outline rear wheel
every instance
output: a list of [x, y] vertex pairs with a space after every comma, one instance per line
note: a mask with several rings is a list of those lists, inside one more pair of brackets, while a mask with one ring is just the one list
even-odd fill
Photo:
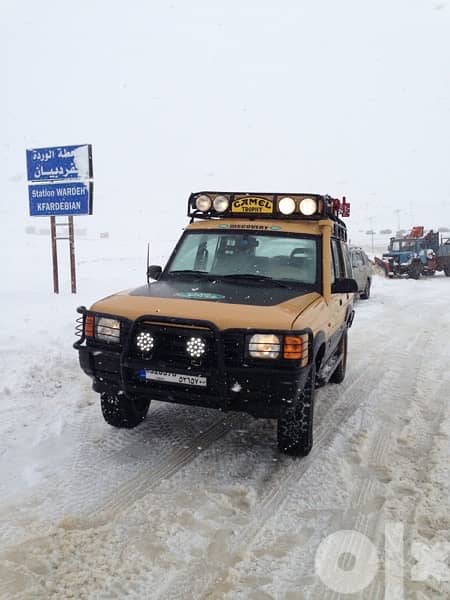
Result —
[[146, 418], [150, 404], [150, 400], [139, 398], [133, 398], [119, 392], [118, 394], [106, 393], [101, 393], [101, 408], [104, 419], [110, 425], [119, 428], [134, 428]]
[[370, 279], [367, 279], [366, 285], [363, 292], [360, 294], [360, 298], [363, 299], [369, 299], [370, 295], [371, 282]]
[[450, 267], [444, 267], [444, 272], [447, 277], [450, 277]]
[[343, 334], [337, 350], [338, 355], [342, 356], [342, 358], [335, 370], [330, 378], [330, 382], [338, 384], [344, 380], [346, 372], [347, 357], [348, 339], [347, 331], [346, 330], [344, 334]]
[[296, 456], [306, 456], [311, 450], [313, 442], [313, 416], [316, 372], [315, 363], [312, 363], [304, 388], [298, 392], [296, 397], [291, 405], [284, 409], [278, 420], [278, 446], [279, 450], [285, 453]]

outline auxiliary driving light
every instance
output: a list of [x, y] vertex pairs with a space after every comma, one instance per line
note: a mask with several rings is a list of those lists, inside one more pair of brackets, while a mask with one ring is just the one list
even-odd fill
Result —
[[196, 208], [202, 212], [206, 212], [210, 210], [212, 203], [210, 197], [204, 194], [201, 194], [196, 200]]
[[143, 352], [150, 352], [154, 347], [154, 338], [151, 333], [145, 332], [140, 332], [136, 338], [136, 344], [139, 349]]
[[300, 201], [299, 208], [300, 212], [305, 216], [310, 216], [317, 212], [317, 202], [315, 199], [311, 198], [305, 198]]
[[205, 353], [206, 349], [206, 344], [202, 338], [192, 337], [186, 342], [186, 349], [189, 355], [194, 358], [199, 358]]
[[221, 213], [227, 210], [229, 206], [229, 199], [222, 195], [218, 195], [220, 196], [216, 196], [213, 202], [213, 206], [215, 211]]
[[295, 210], [295, 202], [293, 198], [289, 197], [284, 197], [278, 201], [278, 208], [280, 212], [284, 215], [288, 215], [292, 214]]

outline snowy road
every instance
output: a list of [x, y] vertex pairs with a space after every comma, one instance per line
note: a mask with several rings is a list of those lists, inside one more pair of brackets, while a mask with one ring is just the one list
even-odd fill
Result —
[[[360, 598], [442, 598], [450, 593], [450, 499], [448, 468], [450, 417], [448, 406], [450, 383], [450, 279], [439, 275], [431, 279], [390, 281], [376, 276], [371, 300], [359, 302], [349, 340], [349, 366], [344, 384], [323, 387], [317, 392], [314, 451], [304, 460], [295, 460], [277, 453], [275, 423], [244, 416], [154, 402], [146, 421], [134, 431], [115, 431], [102, 422], [97, 400], [71, 349], [72, 325], [66, 314], [76, 304], [73, 300], [37, 298], [23, 320], [8, 325], [0, 350], [2, 373], [0, 416], [0, 599], [78, 598], [239, 599], [268, 600], [333, 599], [353, 591]], [[14, 295], [3, 302], [17, 316]]]

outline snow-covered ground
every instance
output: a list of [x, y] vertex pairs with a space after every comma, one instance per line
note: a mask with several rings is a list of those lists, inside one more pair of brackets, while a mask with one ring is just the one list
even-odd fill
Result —
[[[274, 423], [238, 414], [153, 402], [145, 423], [131, 431], [114, 430], [103, 422], [97, 397], [79, 366], [72, 346], [76, 305], [144, 281], [145, 245], [135, 242], [123, 248], [112, 239], [78, 239], [77, 244], [79, 294], [53, 296], [47, 256], [49, 237], [28, 234], [24, 242], [37, 267], [0, 291], [2, 314], [0, 409], [0, 598], [32, 600], [48, 598], [270, 599], [285, 600], [336, 598], [346, 591], [362, 598], [444, 598], [450, 594], [448, 558], [450, 526], [450, 485], [448, 480], [450, 359], [450, 324], [448, 314], [450, 278], [438, 275], [431, 279], [390, 281], [375, 275], [371, 300], [358, 302], [350, 340], [348, 373], [343, 384], [323, 387], [317, 393], [314, 451], [305, 459], [297, 460], [278, 454]], [[162, 244], [155, 252], [155, 262], [162, 262], [168, 249]], [[67, 278], [62, 277], [61, 288], [69, 288]]]

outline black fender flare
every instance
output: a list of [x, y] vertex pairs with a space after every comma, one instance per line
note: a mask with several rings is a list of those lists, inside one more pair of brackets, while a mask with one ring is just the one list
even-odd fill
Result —
[[314, 337], [313, 344], [313, 361], [316, 361], [319, 352], [321, 347], [323, 347], [324, 351], [323, 356], [325, 356], [326, 352], [326, 339], [325, 335], [323, 331], [319, 331]]

